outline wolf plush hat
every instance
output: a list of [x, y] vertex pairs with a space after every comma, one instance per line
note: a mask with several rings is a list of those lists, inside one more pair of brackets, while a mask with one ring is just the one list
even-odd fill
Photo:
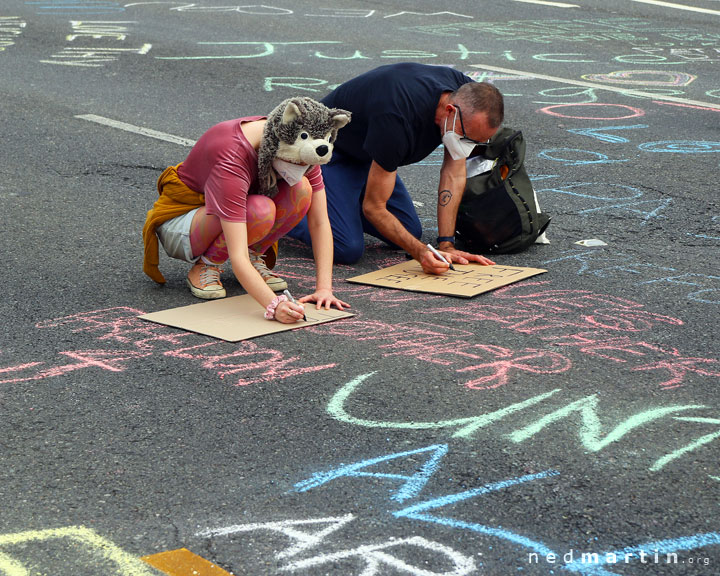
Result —
[[325, 164], [330, 161], [338, 130], [350, 122], [351, 112], [339, 109], [331, 109], [309, 97], [295, 97], [283, 101], [268, 115], [258, 152], [258, 169], [259, 193], [273, 198], [277, 193], [277, 175], [272, 162], [278, 160], [295, 165], [307, 166]]

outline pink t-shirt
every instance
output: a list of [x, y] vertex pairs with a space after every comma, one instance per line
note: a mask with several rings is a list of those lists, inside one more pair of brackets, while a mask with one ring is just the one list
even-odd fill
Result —
[[[212, 127], [202, 135], [193, 147], [185, 160], [178, 169], [178, 178], [193, 191], [204, 193], [207, 213], [217, 216], [224, 220], [234, 222], [247, 222], [246, 201], [248, 194], [258, 193], [257, 174], [258, 158], [257, 153], [245, 136], [241, 129], [243, 123], [265, 119], [265, 116], [251, 116], [222, 122]], [[324, 184], [320, 167], [316, 165], [310, 167], [305, 175], [308, 179], [314, 192], [324, 188]]]

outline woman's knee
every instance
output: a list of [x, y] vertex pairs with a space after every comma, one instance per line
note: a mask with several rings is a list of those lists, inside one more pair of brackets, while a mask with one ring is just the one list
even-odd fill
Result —
[[276, 210], [275, 204], [272, 199], [266, 196], [257, 194], [252, 194], [247, 196], [246, 208], [248, 220], [253, 219], [260, 221], [264, 221], [271, 219], [274, 221]]
[[247, 196], [246, 207], [247, 217], [246, 217], [248, 232], [248, 242], [253, 243], [258, 241], [265, 237], [270, 231], [275, 223], [276, 215], [276, 206], [272, 199], [266, 196], [255, 194]]

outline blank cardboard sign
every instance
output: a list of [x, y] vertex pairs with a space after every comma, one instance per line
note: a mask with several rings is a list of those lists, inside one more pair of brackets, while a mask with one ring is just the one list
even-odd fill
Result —
[[373, 272], [347, 279], [350, 282], [389, 288], [469, 298], [547, 271], [543, 269], [499, 265], [485, 266], [477, 264], [453, 264], [455, 270], [449, 270], [440, 275], [433, 275], [424, 272], [417, 261], [412, 260]]
[[285, 324], [275, 321], [269, 321], [264, 318], [264, 310], [249, 294], [238, 296], [210, 301], [141, 315], [141, 319], [229, 341], [235, 342], [269, 334], [306, 327], [353, 316], [355, 314], [335, 309], [316, 309], [314, 304], [305, 304], [306, 320], [291, 324]]

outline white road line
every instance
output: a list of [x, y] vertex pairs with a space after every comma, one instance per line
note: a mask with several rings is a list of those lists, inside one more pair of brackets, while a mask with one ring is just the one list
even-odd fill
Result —
[[75, 115], [76, 119], [77, 118], [119, 129], [157, 139], [190, 147], [194, 145], [195, 141], [150, 129], [136, 126], [126, 123], [91, 114]]
[[520, 2], [534, 4], [546, 5], [555, 7], [568, 8], [578, 8], [579, 5], [563, 3], [559, 2], [554, 2], [543, 0], [515, 0], [513, 1]]
[[720, 15], [720, 11], [678, 4], [657, 0], [633, 0], [631, 1], [642, 3], [671, 8], [696, 12], [716, 15]]
[[693, 100], [658, 94], [594, 83], [574, 80], [558, 77], [498, 67], [479, 64], [475, 64], [470, 66], [479, 69], [530, 77], [554, 82], [616, 92], [631, 95], [643, 97], [658, 101], [663, 101], [672, 102], [685, 105], [690, 105], [720, 110], [720, 104]]

